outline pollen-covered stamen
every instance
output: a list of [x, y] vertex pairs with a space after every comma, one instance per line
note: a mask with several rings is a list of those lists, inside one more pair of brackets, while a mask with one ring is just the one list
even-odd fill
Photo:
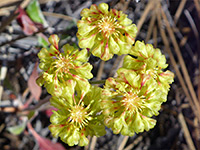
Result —
[[135, 113], [137, 111], [141, 111], [142, 107], [143, 100], [135, 94], [130, 93], [128, 94], [123, 98], [121, 102], [122, 104], [125, 108], [125, 110], [130, 112], [131, 113]]
[[58, 57], [57, 59], [53, 64], [54, 67], [56, 72], [63, 73], [68, 73], [71, 68], [73, 68], [70, 57]]
[[116, 30], [117, 27], [119, 26], [117, 22], [116, 23], [116, 19], [110, 16], [109, 17], [107, 16], [105, 17], [104, 17], [100, 20], [99, 20], [97, 24], [99, 31], [99, 32], [103, 33], [103, 35], [107, 38], [113, 34]]
[[147, 74], [154, 78], [155, 79], [156, 79], [158, 75], [158, 70], [159, 72], [158, 68], [153, 68], [155, 69], [149, 69], [146, 71], [146, 75]]
[[91, 118], [88, 113], [86, 108], [85, 108], [81, 105], [82, 106], [78, 105], [73, 106], [70, 110], [70, 115], [69, 122], [73, 123], [79, 127], [79, 128], [83, 128], [84, 126], [88, 124], [88, 122]]

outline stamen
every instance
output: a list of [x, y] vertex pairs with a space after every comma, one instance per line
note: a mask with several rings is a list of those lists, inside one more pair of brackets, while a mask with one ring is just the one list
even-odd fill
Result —
[[116, 19], [110, 16], [109, 17], [107, 16], [105, 17], [103, 17], [100, 21], [99, 19], [98, 26], [99, 32], [102, 32], [103, 35], [107, 37], [108, 37], [114, 33], [115, 33], [117, 26], [118, 28], [118, 22], [117, 24]]
[[78, 105], [76, 105], [72, 107], [70, 111], [70, 118], [69, 122], [75, 123], [79, 128], [83, 128], [86, 124], [87, 125], [90, 119], [90, 117], [88, 113], [87, 114], [87, 109], [82, 106]]

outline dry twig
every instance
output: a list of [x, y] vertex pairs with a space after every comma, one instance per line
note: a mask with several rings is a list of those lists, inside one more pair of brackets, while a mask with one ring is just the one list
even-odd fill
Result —
[[[188, 87], [194, 103], [196, 108], [197, 108], [197, 114], [198, 114], [200, 114], [200, 106], [196, 95], [189, 75], [184, 61], [179, 47], [173, 31], [171, 28], [166, 16], [165, 13], [161, 7], [161, 14], [166, 24], [167, 30], [168, 32], [173, 45], [179, 61], [181, 66], [181, 68], [183, 72], [184, 77]], [[198, 115], [199, 121], [200, 124], [200, 116]]]

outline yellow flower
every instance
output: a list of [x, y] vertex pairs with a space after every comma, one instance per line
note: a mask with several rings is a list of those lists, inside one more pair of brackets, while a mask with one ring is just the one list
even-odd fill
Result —
[[93, 55], [99, 57], [104, 61], [108, 60], [113, 57], [114, 54], [120, 55], [123, 54], [128, 54], [135, 40], [135, 37], [137, 32], [137, 28], [135, 24], [134, 23], [133, 25], [131, 20], [126, 17], [128, 16], [121, 11], [120, 11], [113, 9], [108, 10], [108, 5], [102, 2], [99, 6], [95, 5], [91, 5], [90, 9], [87, 8], [83, 9], [81, 13], [82, 19], [78, 21], [77, 25], [78, 27], [78, 31], [77, 36], [79, 40], [79, 46], [82, 48], [89, 48]]

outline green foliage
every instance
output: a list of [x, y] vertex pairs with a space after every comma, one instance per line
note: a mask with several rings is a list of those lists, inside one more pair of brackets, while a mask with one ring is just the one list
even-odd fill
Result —
[[38, 41], [39, 45], [40, 45], [45, 48], [48, 48], [49, 43], [42, 37], [38, 36]]
[[46, 21], [40, 8], [40, 6], [38, 0], [32, 0], [28, 6], [27, 7], [26, 11], [29, 16], [34, 22], [43, 24], [45, 26], [47, 25]]
[[[105, 126], [111, 128], [115, 134], [120, 134], [131, 136], [137, 133], [149, 130], [155, 126], [156, 122], [152, 117], [158, 115], [162, 103], [166, 102], [169, 89], [175, 75], [168, 70], [162, 71], [168, 67], [165, 57], [159, 49], [154, 49], [152, 45], [137, 41], [134, 45], [137, 28], [127, 16], [123, 13], [114, 9], [108, 10], [108, 5], [103, 3], [98, 6], [92, 5], [90, 9], [84, 8], [81, 13], [82, 19], [77, 23], [78, 29], [77, 36], [79, 40], [79, 46], [84, 49], [79, 50], [68, 44], [64, 45], [60, 50], [59, 45], [59, 39], [57, 35], [51, 35], [49, 39], [51, 45], [49, 49], [43, 48], [38, 54], [40, 61], [40, 68], [42, 72], [36, 82], [41, 86], [43, 85], [52, 96], [50, 103], [59, 110], [54, 112], [50, 119], [51, 123], [49, 128], [54, 137], [60, 137], [62, 141], [71, 146], [75, 145], [86, 146], [89, 142], [86, 136], [101, 136], [105, 134]], [[94, 55], [105, 61], [111, 59], [115, 53], [116, 55], [127, 54], [124, 59], [123, 66], [117, 70], [117, 77], [111, 77], [107, 79], [103, 88], [93, 86], [87, 81], [93, 77], [91, 73], [92, 67], [88, 61], [90, 55], [87, 49]]]
[[26, 126], [26, 122], [24, 121], [20, 124], [15, 126], [9, 127], [7, 129], [9, 132], [15, 135], [19, 135], [20, 134], [25, 130]]

